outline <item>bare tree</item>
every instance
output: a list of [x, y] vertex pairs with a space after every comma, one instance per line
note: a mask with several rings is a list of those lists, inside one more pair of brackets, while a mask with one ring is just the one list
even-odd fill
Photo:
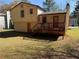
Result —
[[53, 1], [55, 0], [45, 0], [43, 3], [44, 9], [47, 11], [51, 11], [58, 10], [59, 9], [58, 5]]
[[28, 0], [13, 0], [13, 1], [18, 3], [21, 2], [28, 2]]
[[75, 13], [77, 17], [77, 22], [79, 27], [79, 1], [77, 1], [75, 8]]

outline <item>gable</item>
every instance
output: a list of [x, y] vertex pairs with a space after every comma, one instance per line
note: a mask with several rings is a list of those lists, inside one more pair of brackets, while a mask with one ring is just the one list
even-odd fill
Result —
[[10, 10], [12, 10], [18, 6], [22, 4], [34, 7], [43, 11], [46, 11], [44, 9], [39, 6], [33, 4], [22, 2], [19, 3], [12, 7], [11, 8]]

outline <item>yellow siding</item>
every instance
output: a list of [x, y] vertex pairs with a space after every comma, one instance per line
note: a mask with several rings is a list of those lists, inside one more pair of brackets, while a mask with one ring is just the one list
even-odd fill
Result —
[[[15, 31], [27, 32], [25, 31], [27, 31], [27, 25], [26, 27], [27, 23], [23, 22], [16, 22], [14, 23], [15, 25]], [[25, 26], [24, 27], [24, 25], [25, 25]]]

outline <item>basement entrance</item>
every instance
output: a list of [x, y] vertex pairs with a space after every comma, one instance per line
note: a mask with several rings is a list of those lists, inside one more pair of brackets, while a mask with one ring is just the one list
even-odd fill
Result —
[[27, 24], [27, 31], [30, 32], [31, 32], [31, 23], [29, 21]]

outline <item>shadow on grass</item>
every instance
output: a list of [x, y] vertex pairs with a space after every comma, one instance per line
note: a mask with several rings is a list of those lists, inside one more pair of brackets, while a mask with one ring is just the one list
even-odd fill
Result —
[[45, 40], [49, 40], [56, 41], [57, 40], [59, 36], [55, 35], [42, 34], [37, 34], [29, 33], [21, 32], [9, 31], [3, 31], [5, 32], [0, 32], [0, 38], [4, 38], [15, 37], [19, 36], [22, 37], [26, 38], [27, 37], [32, 38]]

